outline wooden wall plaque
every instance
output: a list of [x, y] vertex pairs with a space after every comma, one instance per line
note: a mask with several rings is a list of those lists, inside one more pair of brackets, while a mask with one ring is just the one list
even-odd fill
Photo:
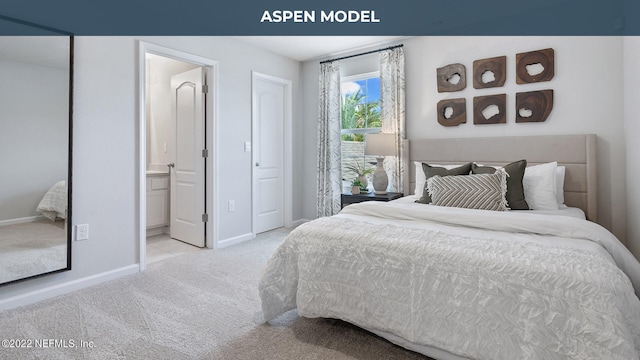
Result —
[[[522, 84], [549, 81], [554, 77], [554, 50], [551, 48], [541, 50], [516, 54], [516, 84]], [[526, 67], [536, 66], [536, 65], [544, 67], [541, 73], [530, 74]]]
[[[473, 102], [474, 124], [499, 124], [506, 123], [506, 94], [500, 94], [496, 95], [493, 95], [474, 97]], [[493, 105], [497, 105], [498, 113], [487, 118], [483, 115], [483, 110]]]
[[[462, 123], [466, 123], [466, 102], [465, 98], [458, 98], [456, 99], [447, 99], [439, 101], [437, 105], [437, 119], [440, 124], [447, 127], [452, 126], [457, 126]], [[452, 114], [448, 117], [446, 117], [447, 108], [451, 108]]]
[[[506, 80], [506, 56], [501, 56], [499, 57], [489, 58], [473, 61], [473, 87], [476, 89], [499, 87], [503, 86]], [[493, 81], [484, 82], [482, 78], [485, 72], [493, 72]]]
[[516, 123], [529, 122], [544, 122], [548, 117], [553, 107], [553, 90], [542, 90], [540, 91], [524, 92], [516, 94]]
[[[463, 90], [466, 86], [466, 67], [462, 64], [457, 63], [455, 64], [451, 64], [437, 69], [437, 84], [438, 92], [452, 92], [459, 91]], [[452, 82], [456, 75], [459, 77], [457, 83]]]

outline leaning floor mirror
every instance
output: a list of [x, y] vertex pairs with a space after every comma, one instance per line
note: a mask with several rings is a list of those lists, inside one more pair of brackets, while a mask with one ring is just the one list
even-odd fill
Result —
[[35, 24], [0, 16], [0, 153], [2, 157], [2, 169], [0, 173], [0, 286], [44, 275], [71, 269], [71, 159], [73, 56], [73, 38], [70, 34]]

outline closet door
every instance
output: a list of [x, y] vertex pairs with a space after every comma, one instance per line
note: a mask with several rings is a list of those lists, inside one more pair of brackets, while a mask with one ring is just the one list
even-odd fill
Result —
[[284, 226], [284, 127], [286, 99], [286, 80], [264, 75], [254, 74], [253, 79], [252, 109], [253, 135], [253, 158], [254, 162], [253, 183], [253, 230], [256, 234]]

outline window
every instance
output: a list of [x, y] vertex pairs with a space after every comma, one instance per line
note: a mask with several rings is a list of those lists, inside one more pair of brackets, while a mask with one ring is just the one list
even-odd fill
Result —
[[372, 156], [365, 156], [364, 151], [365, 147], [366, 135], [370, 133], [379, 133], [381, 129], [380, 102], [380, 81], [378, 72], [374, 72], [343, 78], [341, 85], [341, 113], [342, 163], [342, 175], [344, 187], [350, 187], [351, 182], [358, 177], [358, 172], [362, 173], [362, 169], [367, 169], [366, 173], [371, 173], [375, 167], [376, 159]]

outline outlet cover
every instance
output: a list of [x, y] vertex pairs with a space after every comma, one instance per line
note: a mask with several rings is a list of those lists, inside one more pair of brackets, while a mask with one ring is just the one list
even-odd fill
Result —
[[87, 224], [80, 224], [76, 226], [76, 241], [88, 240], [89, 236], [89, 225]]

